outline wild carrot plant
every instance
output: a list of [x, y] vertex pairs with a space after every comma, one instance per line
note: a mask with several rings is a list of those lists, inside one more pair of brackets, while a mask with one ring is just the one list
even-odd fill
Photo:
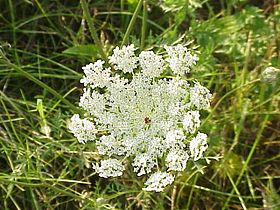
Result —
[[173, 183], [176, 175], [185, 170], [188, 163], [200, 160], [208, 147], [207, 140], [207, 135], [198, 131], [200, 124], [200, 111], [210, 109], [211, 92], [197, 81], [187, 81], [186, 76], [190, 71], [192, 66], [196, 64], [198, 57], [182, 45], [165, 46], [166, 56], [159, 55], [152, 51], [142, 51], [137, 57], [134, 45], [123, 46], [122, 48], [116, 47], [109, 59], [109, 65], [102, 60], [98, 60], [83, 67], [84, 75], [80, 82], [84, 84], [83, 94], [80, 99], [79, 106], [85, 110], [84, 117], [76, 114], [72, 117], [69, 127], [80, 143], [85, 143], [92, 141], [102, 159], [100, 163], [93, 163], [93, 168], [99, 176], [107, 178], [121, 176], [129, 163], [138, 177], [147, 174], [148, 178], [143, 189], [149, 191], [161, 191], [168, 185]]

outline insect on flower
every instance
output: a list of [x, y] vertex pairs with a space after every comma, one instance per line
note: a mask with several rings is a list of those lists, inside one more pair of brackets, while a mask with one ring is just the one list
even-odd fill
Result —
[[145, 117], [144, 120], [145, 124], [150, 124], [151, 123], [151, 119], [149, 117]]

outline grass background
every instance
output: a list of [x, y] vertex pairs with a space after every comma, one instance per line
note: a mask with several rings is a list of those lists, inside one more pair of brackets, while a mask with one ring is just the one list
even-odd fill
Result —
[[[280, 138], [280, 99], [279, 79], [273, 84], [261, 82], [261, 72], [268, 66], [280, 67], [280, 3], [276, 0], [185, 0], [166, 0], [162, 1], [148, 0], [83, 1], [61, 0], [0, 0], [0, 188], [0, 209], [179, 209], [280, 209]], [[79, 80], [82, 76], [81, 67], [92, 61], [109, 54], [114, 46], [133, 42], [140, 49], [157, 49], [164, 44], [187, 43], [200, 51], [200, 59], [191, 76], [195, 78], [210, 89], [214, 96], [210, 113], [206, 114], [202, 129], [209, 134], [209, 144], [208, 155], [223, 157], [218, 161], [213, 161], [204, 170], [205, 174], [185, 172], [163, 193], [153, 193], [142, 191], [143, 180], [136, 178], [132, 171], [128, 171], [123, 177], [115, 179], [103, 179], [94, 174], [90, 163], [98, 158], [93, 144], [79, 145], [67, 128], [67, 123], [72, 114], [79, 112], [77, 103], [82, 90]]]

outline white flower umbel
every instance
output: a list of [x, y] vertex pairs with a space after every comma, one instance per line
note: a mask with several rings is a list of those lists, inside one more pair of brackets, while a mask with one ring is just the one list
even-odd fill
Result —
[[185, 146], [185, 144], [183, 142], [184, 139], [186, 138], [183, 131], [178, 129], [179, 130], [173, 130], [169, 131], [166, 133], [165, 142], [164, 142], [167, 147], [171, 149], [172, 148], [176, 148], [174, 149], [180, 148], [184, 148]]
[[120, 156], [125, 154], [125, 149], [121, 144], [119, 141], [117, 141], [113, 135], [104, 135], [100, 137], [100, 140], [97, 140], [96, 143], [98, 152], [102, 155], [106, 155], [110, 157], [113, 155], [118, 155]]
[[187, 48], [180, 44], [179, 44], [175, 46], [165, 46], [166, 51], [168, 54], [168, 58], [165, 60], [170, 63], [169, 64], [169, 65], [172, 71], [177, 74], [182, 75], [186, 73], [189, 73], [190, 69], [190, 67], [194, 65], [198, 61], [198, 57], [196, 55], [192, 55]]
[[172, 174], [165, 172], [155, 172], [155, 173], [151, 175], [147, 181], [146, 180], [145, 184], [147, 187], [141, 189], [148, 191], [154, 191], [159, 192], [163, 191], [166, 186], [172, 184], [174, 180], [174, 176]]
[[[197, 60], [196, 56], [191, 54], [189, 50], [181, 45], [165, 47], [168, 55], [166, 59], [152, 51], [143, 51], [137, 57], [136, 48], [131, 45], [120, 48], [116, 47], [113, 51], [113, 55], [109, 57], [109, 63], [113, 65], [112, 72], [109, 64], [99, 60], [84, 67], [85, 75], [81, 81], [85, 86], [83, 94], [80, 99], [79, 105], [86, 111], [86, 119], [82, 120], [77, 114], [73, 116], [70, 130], [78, 138], [79, 142], [84, 143], [90, 140], [95, 140], [95, 146], [101, 157], [107, 159], [101, 161], [100, 165], [95, 164], [94, 168], [101, 177], [109, 177], [120, 176], [125, 168], [122, 164], [124, 160], [133, 167], [134, 172], [139, 176], [152, 173], [158, 170], [167, 171], [173, 174], [184, 170], [190, 160], [195, 161], [201, 158], [207, 147], [206, 135], [199, 133], [194, 139], [193, 137], [200, 127], [199, 111], [209, 108], [211, 95], [208, 89], [197, 82], [188, 82], [182, 78], [182, 74], [189, 72], [191, 67]], [[166, 172], [155, 172], [147, 181], [145, 190], [161, 191], [167, 185], [173, 182], [174, 176]], [[172, 77], [163, 78], [163, 74], [171, 70]]]
[[209, 90], [205, 87], [204, 87], [197, 82], [194, 82], [194, 86], [190, 88], [190, 101], [189, 105], [192, 107], [196, 108], [197, 110], [208, 109], [210, 106], [210, 101], [212, 97], [212, 95]]
[[105, 160], [101, 160], [100, 167], [99, 164], [93, 164], [93, 169], [98, 173], [100, 177], [108, 178], [109, 177], [117, 177], [122, 175], [124, 170], [125, 170], [124, 166], [122, 164], [119, 160], [115, 159], [109, 159]]
[[200, 117], [199, 111], [188, 111], [184, 117], [183, 122], [183, 128], [189, 133], [193, 134], [198, 129], [200, 125], [200, 121], [199, 117]]
[[140, 176], [144, 174], [149, 173], [151, 172], [154, 166], [156, 166], [156, 159], [152, 155], [147, 153], [142, 153], [144, 154], [140, 154], [135, 157], [133, 162], [132, 165], [133, 167], [134, 165], [134, 172], [137, 172], [137, 176]]
[[162, 58], [162, 56], [156, 55], [154, 52], [150, 51], [144, 51], [140, 53], [139, 57], [140, 67], [141, 65], [143, 75], [150, 77], [159, 77], [163, 70], [164, 61]]
[[84, 71], [85, 76], [82, 78], [80, 82], [85, 84], [83, 85], [88, 86], [86, 85], [90, 84], [91, 88], [100, 87], [102, 88], [108, 85], [108, 83], [110, 80], [110, 72], [111, 72], [110, 68], [103, 69], [103, 64], [106, 62], [99, 60], [94, 63], [95, 64], [91, 63], [82, 68]]
[[133, 44], [130, 45], [122, 47], [122, 49], [119, 49], [119, 47], [116, 47], [113, 51], [113, 55], [111, 56], [109, 56], [109, 62], [112, 64], [114, 64], [114, 68], [117, 70], [121, 70], [126, 73], [127, 72], [131, 73], [136, 68], [137, 68], [138, 57], [135, 56], [134, 51], [136, 50]]
[[203, 157], [203, 153], [205, 152], [208, 147], [207, 140], [207, 135], [203, 133], [198, 132], [197, 136], [193, 138], [190, 142], [190, 149], [191, 157], [196, 161]]
[[83, 108], [83, 109], [87, 111], [92, 115], [98, 115], [104, 111], [106, 102], [103, 94], [101, 94], [98, 92], [89, 88], [85, 88], [84, 90], [84, 94], [81, 96], [79, 106]]
[[90, 121], [86, 119], [80, 119], [80, 115], [76, 114], [72, 116], [70, 124], [68, 126], [71, 131], [77, 139], [78, 139], [79, 143], [86, 143], [87, 141], [91, 141], [96, 139], [96, 135], [97, 131], [95, 128], [95, 124]]
[[181, 171], [185, 170], [187, 162], [189, 158], [187, 151], [177, 149], [177, 150], [174, 149], [169, 152], [166, 158], [166, 164], [168, 168], [168, 171]]

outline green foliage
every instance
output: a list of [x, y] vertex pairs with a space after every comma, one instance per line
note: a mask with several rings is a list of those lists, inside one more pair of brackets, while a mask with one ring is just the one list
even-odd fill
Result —
[[97, 50], [95, 46], [93, 45], [77, 45], [79, 46], [74, 46], [67, 49], [62, 52], [63, 53], [70, 55], [77, 56], [86, 57], [90, 57], [92, 58], [97, 57]]
[[[279, 51], [280, 17], [280, 6], [278, 1], [234, 0], [227, 1], [169, 0], [158, 1], [150, 0], [143, 1], [143, 5], [134, 0], [106, 1], [82, 1], [83, 6], [77, 1], [52, 1], [0, 0], [0, 204], [0, 209], [151, 209], [279, 209], [279, 175], [280, 171], [279, 138], [280, 92], [279, 81], [273, 85], [265, 83], [260, 80], [262, 72], [267, 66], [280, 67]], [[103, 179], [94, 174], [90, 164], [100, 158], [94, 151], [95, 144], [80, 145], [68, 131], [67, 124], [72, 113], [79, 112], [77, 103], [82, 87], [78, 85], [82, 74], [81, 66], [110, 54], [111, 46], [133, 42], [142, 49], [156, 49], [165, 44], [186, 43], [190, 48], [200, 50], [200, 60], [193, 72], [198, 80], [208, 87], [214, 95], [210, 113], [202, 113], [207, 117], [202, 126], [209, 135], [209, 167], [202, 168], [198, 161], [196, 166], [199, 170], [191, 174], [186, 170], [175, 184], [162, 193], [150, 193], [142, 191], [142, 184], [129, 167], [125, 175], [119, 179]]]
[[276, 190], [274, 186], [271, 177], [268, 181], [267, 186], [262, 192], [263, 200], [263, 205], [264, 209], [278, 210], [280, 205], [280, 197]]

